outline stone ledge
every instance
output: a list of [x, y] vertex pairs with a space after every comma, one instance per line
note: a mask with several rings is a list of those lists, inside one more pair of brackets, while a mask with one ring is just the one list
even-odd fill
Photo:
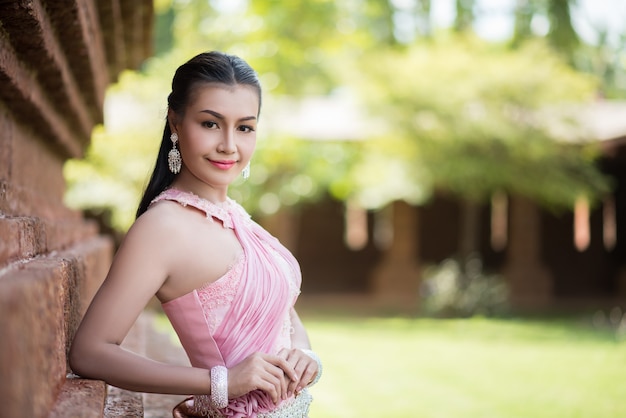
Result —
[[66, 379], [67, 368], [66, 353], [75, 328], [82, 313], [82, 306], [87, 303], [104, 277], [112, 252], [111, 243], [108, 238], [99, 236], [81, 243], [63, 254], [52, 254], [18, 262], [0, 270], [0, 322], [0, 333], [2, 340], [0, 348], [0, 401], [2, 412], [8, 417], [21, 416], [44, 417], [55, 404], [59, 393], [75, 391], [70, 385], [79, 384]]
[[108, 391], [106, 403], [104, 410], [104, 418], [144, 418], [143, 400], [141, 393], [124, 390], [113, 386], [108, 386]]
[[84, 242], [88, 242], [97, 237], [97, 225], [92, 221], [85, 221], [81, 219], [73, 220], [47, 220], [36, 217], [12, 216], [0, 216], [0, 235], [3, 239], [0, 243], [0, 267], [7, 266], [13, 262], [28, 260], [56, 251], [62, 250]]
[[[73, 374], [69, 374], [65, 381], [48, 418], [63, 418], [67, 417], [78, 418], [143, 418], [144, 414], [142, 394], [122, 389], [108, 385], [103, 381], [82, 378]], [[142, 315], [131, 329], [122, 346], [132, 351], [142, 355], [146, 342], [146, 332], [150, 318]]]
[[49, 418], [64, 418], [68, 417], [79, 418], [102, 418], [105, 406], [106, 392], [106, 388], [104, 382], [96, 380], [83, 379], [75, 376], [70, 376], [64, 383], [54, 406], [50, 412]]

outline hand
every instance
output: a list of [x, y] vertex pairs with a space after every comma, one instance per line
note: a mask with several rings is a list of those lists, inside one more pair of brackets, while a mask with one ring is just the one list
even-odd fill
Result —
[[230, 399], [239, 397], [253, 390], [260, 390], [267, 393], [275, 404], [277, 404], [288, 397], [288, 388], [295, 385], [298, 380], [298, 377], [291, 364], [285, 359], [280, 356], [276, 356], [260, 353], [253, 353], [240, 363], [230, 369], [228, 373], [228, 391]]
[[295, 372], [299, 379], [289, 382], [288, 389], [288, 396], [290, 396], [294, 393], [298, 394], [303, 389], [311, 383], [319, 371], [317, 362], [312, 358], [299, 349], [282, 349], [278, 354], [278, 356], [283, 358], [288, 362]]

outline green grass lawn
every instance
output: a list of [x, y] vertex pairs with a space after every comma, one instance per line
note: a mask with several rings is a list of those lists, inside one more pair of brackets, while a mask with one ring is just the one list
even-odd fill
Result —
[[326, 317], [308, 313], [302, 316], [314, 348], [323, 360], [324, 374], [318, 385], [310, 389], [315, 399], [311, 411], [311, 418], [364, 418], [368, 417], [465, 418], [575, 418], [626, 417], [626, 342], [620, 342], [609, 332], [594, 330], [585, 321], [575, 320], [472, 319], [466, 320]]

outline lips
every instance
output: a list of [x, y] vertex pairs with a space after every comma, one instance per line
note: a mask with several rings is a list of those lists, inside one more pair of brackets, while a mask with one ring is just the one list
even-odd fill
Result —
[[222, 170], [227, 170], [233, 167], [236, 163], [236, 161], [220, 161], [210, 160], [210, 163], [216, 167]]

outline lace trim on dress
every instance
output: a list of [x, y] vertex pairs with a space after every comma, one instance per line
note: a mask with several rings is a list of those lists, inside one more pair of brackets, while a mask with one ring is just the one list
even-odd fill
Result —
[[151, 203], [152, 204], [162, 200], [175, 200], [183, 206], [189, 205], [203, 211], [209, 220], [214, 221], [213, 217], [220, 220], [225, 228], [234, 229], [232, 215], [235, 211], [245, 219], [250, 219], [250, 215], [233, 200], [228, 198], [219, 205], [203, 198], [191, 192], [187, 192], [171, 188], [173, 189], [167, 189], [157, 196]]
[[218, 309], [231, 305], [238, 289], [242, 276], [241, 272], [245, 264], [246, 260], [245, 253], [241, 253], [235, 262], [230, 265], [227, 271], [224, 275], [214, 282], [207, 283], [196, 290], [206, 320], [209, 326], [211, 333], [215, 331], [224, 315]]

